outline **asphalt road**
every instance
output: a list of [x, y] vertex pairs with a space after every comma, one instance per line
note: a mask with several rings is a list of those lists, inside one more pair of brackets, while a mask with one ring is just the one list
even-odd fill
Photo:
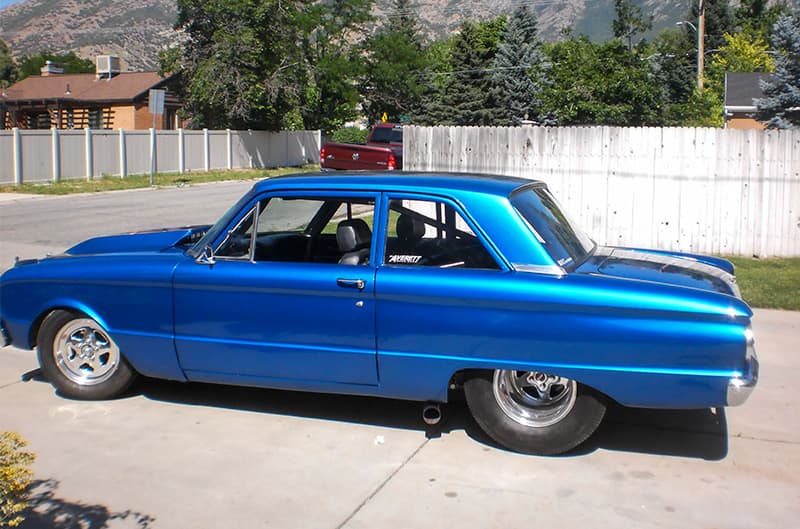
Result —
[[[438, 430], [425, 430], [418, 403], [143, 380], [124, 398], [99, 403], [62, 399], [37, 374], [34, 353], [13, 348], [0, 349], [0, 429], [20, 431], [37, 455], [33, 510], [23, 529], [120, 528], [355, 528], [514, 527], [595, 528], [645, 527], [720, 528], [796, 527], [800, 516], [800, 416], [795, 408], [798, 401], [800, 313], [757, 310], [754, 325], [762, 368], [760, 387], [743, 407], [726, 410], [661, 411], [614, 408], [597, 434], [576, 453], [552, 458], [523, 456], [497, 448], [480, 433], [458, 398], [444, 408], [445, 419]], [[15, 254], [23, 258], [60, 251], [89, 236], [157, 227], [213, 222], [251, 183], [229, 183], [182, 188], [51, 198], [0, 197], [0, 270], [10, 265]]]

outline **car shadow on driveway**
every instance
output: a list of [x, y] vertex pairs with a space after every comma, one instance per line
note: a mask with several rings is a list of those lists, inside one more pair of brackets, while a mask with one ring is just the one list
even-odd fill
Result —
[[[195, 383], [180, 383], [149, 379], [139, 381], [132, 391], [152, 400], [191, 405], [219, 407], [268, 414], [302, 417], [420, 431], [430, 438], [436, 438], [454, 431], [464, 430], [468, 436], [483, 444], [502, 449], [481, 430], [470, 415], [460, 391], [451, 392], [450, 403], [442, 405], [442, 421], [436, 426], [427, 426], [422, 419], [422, 403], [380, 398], [299, 392]], [[609, 450], [713, 460], [723, 459], [728, 452], [727, 425], [724, 409], [680, 410], [656, 410], [628, 408], [612, 404], [601, 427], [586, 443], [561, 457], [583, 456], [598, 450]]]

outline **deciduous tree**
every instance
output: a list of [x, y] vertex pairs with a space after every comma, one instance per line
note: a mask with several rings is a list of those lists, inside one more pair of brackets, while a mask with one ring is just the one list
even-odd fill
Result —
[[290, 62], [292, 56], [289, 52], [299, 40], [296, 18], [297, 6], [290, 0], [178, 0], [178, 16], [176, 27], [186, 34], [181, 72], [185, 80], [184, 91], [184, 104], [192, 126], [216, 128], [278, 129], [290, 104], [294, 87], [284, 72], [293, 66]]
[[64, 70], [65, 74], [82, 73], [95, 73], [95, 65], [92, 60], [79, 58], [74, 52], [70, 52], [63, 54], [57, 54], [45, 51], [33, 56], [24, 56], [18, 61], [19, 75], [19, 80], [23, 79], [29, 76], [38, 76], [48, 60], [54, 63]]
[[0, 38], [0, 87], [13, 83], [17, 80], [18, 74], [18, 67], [12, 56], [9, 48], [5, 42]]
[[619, 39], [600, 44], [594, 44], [584, 37], [574, 38], [547, 46], [551, 66], [550, 73], [551, 82], [543, 96], [545, 112], [561, 125], [610, 125], [627, 126], [660, 125], [663, 120], [663, 94], [654, 81], [649, 65], [636, 54], [632, 54]]
[[612, 29], [614, 36], [627, 44], [629, 51], [632, 51], [634, 46], [634, 37], [644, 33], [652, 28], [652, 16], [645, 16], [640, 7], [636, 5], [630, 0], [614, 0], [615, 14], [615, 18], [612, 22]]

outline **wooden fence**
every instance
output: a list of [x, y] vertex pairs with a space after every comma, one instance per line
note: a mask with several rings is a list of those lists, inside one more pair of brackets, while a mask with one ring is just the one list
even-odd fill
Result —
[[544, 180], [570, 214], [600, 244], [661, 248], [675, 251], [748, 256], [800, 256], [800, 130], [778, 131], [752, 131], [700, 128], [531, 127], [407, 127], [404, 132], [404, 170], [492, 173]]

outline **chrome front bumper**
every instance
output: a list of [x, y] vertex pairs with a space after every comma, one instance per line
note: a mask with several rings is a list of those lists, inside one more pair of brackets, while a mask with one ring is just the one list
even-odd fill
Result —
[[743, 404], [748, 398], [757, 384], [759, 372], [759, 363], [754, 351], [751, 356], [746, 360], [745, 370], [741, 376], [734, 377], [729, 380], [727, 390], [727, 406], [737, 406]]

